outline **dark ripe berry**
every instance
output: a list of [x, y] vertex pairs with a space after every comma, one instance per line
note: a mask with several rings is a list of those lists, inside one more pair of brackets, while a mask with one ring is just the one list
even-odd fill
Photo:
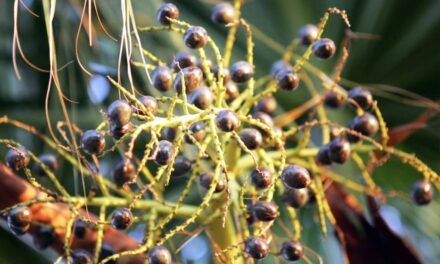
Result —
[[130, 210], [126, 208], [118, 208], [114, 213], [111, 220], [111, 225], [116, 229], [121, 230], [125, 230], [129, 228], [132, 224], [133, 220], [133, 216]]
[[121, 127], [117, 126], [116, 124], [110, 123], [109, 131], [111, 136], [115, 139], [118, 140], [124, 136], [126, 134], [132, 129], [132, 127], [131, 123], [129, 123]]
[[[117, 253], [113, 248], [112, 246], [106, 243], [103, 243], [101, 249], [101, 251], [99, 257], [99, 261], [101, 261], [106, 258]], [[112, 264], [116, 264], [117, 262], [113, 260], [107, 262], [105, 263]]]
[[235, 11], [234, 6], [227, 2], [223, 2], [214, 6], [212, 10], [211, 16], [211, 20], [216, 23], [221, 25], [225, 25], [229, 24], [233, 22], [235, 18]]
[[302, 258], [304, 254], [304, 249], [302, 244], [296, 241], [290, 240], [292, 241], [284, 241], [281, 247], [280, 254], [286, 261], [296, 261]]
[[192, 53], [185, 51], [183, 51], [176, 54], [174, 59], [172, 63], [171, 64], [172, 69], [176, 72], [178, 72], [182, 69], [189, 67], [196, 66], [197, 60], [196, 55], [195, 57]]
[[234, 130], [240, 126], [240, 121], [236, 113], [230, 110], [221, 110], [223, 111], [219, 111], [219, 112], [216, 119], [216, 123], [218, 128], [225, 132], [230, 132]]
[[132, 112], [132, 108], [130, 106], [126, 101], [122, 100], [115, 100], [108, 108], [107, 114], [110, 122], [120, 127], [121, 127], [129, 123], [130, 121], [131, 116]]
[[183, 73], [186, 94], [189, 94], [195, 91], [200, 85], [203, 80], [203, 74], [201, 70], [199, 68], [194, 66], [195, 67], [188, 67], [181, 70], [183, 71], [178, 72], [173, 84], [175, 90], [178, 94], [182, 93], [183, 88], [182, 85], [182, 75]]
[[100, 153], [105, 147], [106, 143], [105, 142], [104, 136], [99, 132], [95, 130], [88, 130], [86, 131], [85, 131], [81, 139], [81, 147], [87, 154], [92, 155]]
[[84, 222], [80, 220], [76, 220], [74, 224], [74, 237], [78, 239], [83, 239], [86, 235], [89, 228], [87, 224]]
[[253, 214], [255, 219], [259, 221], [268, 222], [273, 220], [279, 215], [278, 211], [278, 207], [273, 203], [269, 202], [258, 202], [254, 204], [253, 209]]
[[152, 248], [150, 252], [149, 251], [148, 262], [150, 264], [171, 264], [172, 262], [172, 258], [171, 254], [167, 248], [161, 246], [157, 246], [153, 248]]
[[179, 11], [177, 7], [173, 4], [169, 3], [164, 3], [159, 9], [157, 13], [157, 19], [159, 23], [166, 26], [171, 24], [172, 22], [167, 19], [169, 18], [177, 20], [179, 17]]
[[136, 175], [136, 171], [135, 167], [132, 162], [126, 160], [122, 160], [117, 163], [117, 164], [113, 170], [113, 180], [115, 184], [119, 187], [121, 187], [126, 183], [131, 181], [135, 179]]
[[[379, 126], [377, 118], [374, 115], [367, 113], [364, 114], [356, 117], [349, 123], [348, 128], [355, 131], [360, 133], [365, 136], [372, 136], [376, 134], [379, 129]], [[348, 134], [348, 140], [351, 142], [356, 142], [360, 140], [361, 139], [357, 136]]]
[[23, 168], [28, 166], [30, 159], [29, 155], [26, 149], [25, 149], [21, 147], [19, 148], [13, 149], [9, 149], [5, 157], [5, 161], [7, 166], [13, 170], [17, 171]]
[[[369, 108], [370, 108], [373, 103], [373, 98], [371, 92], [361, 87], [358, 87], [351, 89], [348, 94], [348, 98], [351, 99], [356, 102], [358, 106], [365, 110]], [[351, 105], [355, 106], [354, 104]]]
[[[230, 70], [228, 68], [224, 67], [223, 68], [222, 77], [223, 80], [223, 84], [230, 82], [231, 78], [230, 74]], [[220, 80], [219, 79], [219, 69], [218, 65], [215, 65], [213, 69], [213, 74], [216, 81]]]
[[153, 150], [154, 158], [155, 163], [160, 166], [168, 165], [172, 160], [174, 156], [175, 149], [171, 142], [166, 140], [160, 140], [158, 147], [156, 145]]
[[171, 69], [166, 66], [157, 66], [154, 70], [151, 75], [152, 77], [153, 86], [160, 91], [163, 92], [169, 91], [171, 89], [173, 81], [173, 75]]
[[308, 203], [309, 199], [309, 191], [307, 188], [297, 189], [291, 189], [287, 188], [284, 193], [282, 197], [283, 201], [288, 205], [294, 208], [300, 208], [304, 206]]
[[[201, 175], [200, 175], [199, 179], [200, 185], [206, 189], [210, 189], [210, 187], [213, 181], [214, 175], [213, 173], [209, 172], [208, 172]], [[226, 186], [225, 183], [221, 177], [219, 177], [217, 184], [215, 188], [215, 193], [219, 193], [223, 191], [224, 190]]]
[[311, 24], [307, 24], [300, 28], [300, 30], [298, 36], [299, 40], [302, 45], [307, 46], [313, 43], [313, 42], [316, 38], [318, 34], [318, 29], [315, 25]]
[[234, 82], [230, 81], [228, 81], [224, 86], [226, 90], [225, 99], [227, 100], [231, 100], [236, 99], [239, 95], [239, 90], [237, 86]]
[[139, 107], [136, 107], [136, 113], [140, 115], [145, 115], [149, 114], [155, 116], [158, 110], [158, 103], [156, 98], [152, 96], [143, 96], [139, 98], [139, 100], [142, 104], [146, 111], [146, 113], [145, 113], [140, 109], [137, 108]]
[[318, 40], [313, 44], [313, 52], [316, 57], [320, 59], [326, 59], [330, 58], [334, 55], [336, 51], [336, 47], [333, 41], [333, 40], [327, 38], [323, 38]]
[[286, 187], [291, 188], [299, 189], [306, 188], [311, 182], [311, 177], [309, 171], [304, 168], [300, 166], [296, 165], [290, 165], [286, 167], [285, 167], [281, 175], [281, 177]]
[[279, 60], [275, 62], [271, 65], [270, 75], [274, 78], [276, 77], [278, 73], [282, 71], [287, 70], [293, 71], [293, 67], [287, 62], [283, 60]]
[[251, 183], [258, 189], [262, 189], [266, 188], [271, 184], [272, 180], [272, 173], [269, 168], [259, 167], [258, 169], [254, 169], [251, 173], [250, 175]]
[[47, 248], [52, 245], [55, 241], [55, 236], [52, 229], [45, 227], [41, 227], [38, 231], [34, 233], [33, 238], [33, 242], [36, 248], [40, 250], [43, 250]]
[[254, 69], [252, 65], [245, 61], [238, 61], [231, 66], [230, 73], [232, 81], [236, 83], [244, 83], [251, 79], [253, 77], [254, 73]]
[[188, 99], [189, 103], [193, 104], [200, 109], [205, 110], [203, 109], [208, 109], [211, 105], [214, 99], [214, 95], [210, 89], [209, 87], [203, 86], [204, 87], [200, 87], [193, 92], [193, 93], [189, 95]]
[[330, 158], [329, 150], [329, 146], [330, 145], [326, 144], [322, 146], [321, 147], [318, 153], [315, 158], [316, 163], [319, 165], [331, 165], [332, 162]]
[[[275, 126], [274, 125], [272, 117], [267, 114], [263, 112], [257, 112], [253, 114], [252, 117], [265, 125], [271, 128]], [[262, 134], [265, 137], [269, 135], [267, 131], [261, 128], [256, 126], [256, 127]]]
[[[54, 172], [58, 167], [59, 166], [57, 158], [55, 155], [47, 153], [48, 154], [43, 154], [37, 158], [47, 167], [47, 168], [49, 171]], [[41, 176], [47, 176], [46, 172], [43, 169], [38, 163], [35, 163], [33, 167], [33, 171], [36, 175]]]
[[164, 128], [161, 132], [161, 139], [166, 140], [172, 142], [175, 140], [177, 132], [179, 128], [173, 127], [166, 127], [168, 128]]
[[9, 228], [17, 235], [21, 235], [25, 233], [29, 230], [31, 221], [32, 221], [32, 214], [31, 210], [27, 207], [23, 206], [19, 206], [14, 208], [8, 213], [7, 221]]
[[430, 203], [432, 201], [433, 197], [433, 188], [431, 184], [427, 181], [419, 180], [414, 183], [412, 190], [412, 197], [414, 202], [418, 205], [426, 205]]
[[258, 130], [251, 128], [245, 128], [247, 129], [243, 129], [240, 133], [239, 136], [241, 140], [244, 144], [249, 150], [254, 150], [258, 148], [262, 143], [263, 139], [261, 134]]
[[325, 106], [335, 109], [338, 108], [345, 103], [345, 99], [340, 95], [332, 91], [330, 91], [325, 97], [324, 102]]
[[184, 34], [183, 39], [186, 46], [192, 49], [196, 49], [201, 48], [205, 46], [208, 40], [208, 34], [206, 30], [202, 27], [198, 26], [191, 26]]
[[171, 175], [171, 176], [175, 177], [179, 177], [184, 175], [190, 171], [192, 166], [192, 164], [191, 160], [182, 155], [177, 157], [173, 165], [173, 169], [174, 169]]
[[281, 70], [276, 76], [276, 82], [279, 88], [286, 91], [293, 91], [297, 89], [299, 85], [300, 80], [298, 75], [294, 72], [290, 70]]
[[244, 251], [251, 257], [255, 259], [262, 259], [266, 257], [268, 255], [269, 251], [269, 247], [266, 241], [262, 239], [256, 237], [252, 237], [245, 241], [245, 249]]
[[276, 99], [272, 96], [265, 96], [259, 100], [255, 108], [255, 111], [258, 112], [263, 112], [270, 115], [274, 113], [277, 107], [277, 103]]
[[76, 249], [71, 252], [72, 260], [73, 260], [72, 264], [93, 264], [93, 257], [88, 251], [81, 249]]
[[[189, 131], [194, 139], [198, 142], [201, 142], [205, 137], [206, 136], [205, 125], [203, 122], [198, 122], [193, 124], [189, 127]], [[186, 142], [191, 144], [193, 143], [190, 138], [186, 134], [185, 136], [185, 140]]]
[[348, 160], [351, 151], [350, 144], [347, 140], [340, 138], [334, 138], [329, 144], [329, 156], [331, 161], [337, 163], [341, 164], [346, 162]]

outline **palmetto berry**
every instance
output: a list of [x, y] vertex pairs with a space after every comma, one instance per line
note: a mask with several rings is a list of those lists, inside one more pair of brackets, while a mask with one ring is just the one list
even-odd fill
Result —
[[336, 51], [336, 47], [334, 42], [330, 39], [326, 38], [324, 38], [317, 40], [313, 45], [313, 52], [316, 57], [320, 59], [326, 59], [330, 58], [334, 55]]
[[148, 262], [150, 264], [171, 264], [172, 262], [172, 258], [171, 254], [167, 248], [161, 246], [157, 246], [153, 248], [152, 248], [150, 252], [149, 251]]
[[185, 90], [187, 94], [189, 94], [195, 91], [200, 85], [203, 80], [203, 74], [201, 70], [197, 67], [193, 66], [192, 67], [188, 67], [181, 70], [183, 71], [178, 72], [173, 84], [174, 88], [177, 93], [181, 94], [183, 89], [182, 82], [182, 75], [184, 79]]
[[154, 70], [151, 75], [152, 77], [153, 86], [160, 91], [163, 92], [169, 91], [171, 89], [173, 81], [173, 75], [171, 69], [166, 66], [157, 66]]
[[275, 62], [271, 65], [270, 75], [274, 78], [276, 77], [279, 72], [284, 71], [284, 70], [293, 71], [293, 69], [292, 65], [287, 62], [283, 60], [279, 60]]
[[325, 106], [329, 107], [330, 108], [334, 108], [334, 109], [338, 108], [345, 103], [345, 102], [344, 98], [340, 95], [332, 91], [330, 91], [325, 97], [324, 102]]
[[318, 29], [315, 25], [311, 24], [307, 24], [300, 28], [299, 35], [298, 33], [299, 42], [303, 45], [307, 46], [313, 43], [313, 42], [316, 38], [318, 34]]
[[192, 164], [191, 160], [182, 155], [177, 157], [173, 165], [173, 169], [174, 169], [171, 175], [171, 176], [175, 177], [179, 177], [184, 175], [190, 171], [192, 166]]
[[33, 238], [33, 242], [36, 248], [42, 250], [46, 249], [47, 248], [52, 245], [55, 241], [55, 236], [52, 229], [50, 228], [45, 227], [41, 227], [39, 230], [34, 233]]
[[332, 162], [330, 158], [329, 150], [329, 146], [330, 145], [326, 144], [322, 146], [321, 146], [318, 153], [315, 158], [316, 163], [319, 165], [331, 165]]
[[115, 100], [108, 108], [107, 114], [110, 122], [118, 126], [119, 127], [121, 127], [129, 123], [131, 118], [132, 110], [130, 106], [126, 101], [122, 100]]
[[[230, 70], [228, 68], [224, 67], [223, 68], [222, 74], [223, 84], [225, 84], [231, 81]], [[219, 79], [219, 66], [217, 65], [215, 65], [213, 69], [213, 74], [216, 81], [220, 80]]]
[[251, 172], [250, 176], [251, 182], [257, 189], [262, 189], [266, 188], [271, 184], [272, 180], [272, 173], [269, 168], [261, 167], [257, 168], [259, 169], [255, 169]]
[[156, 145], [153, 150], [154, 158], [155, 163], [160, 166], [168, 165], [172, 160], [174, 156], [175, 149], [171, 142], [170, 142], [166, 140], [160, 140], [160, 141], [157, 147]]
[[30, 209], [28, 207], [24, 206], [20, 206], [13, 208], [8, 214], [7, 221], [9, 228], [17, 235], [21, 235], [25, 233], [29, 230], [32, 219], [32, 213]]
[[93, 264], [93, 257], [88, 251], [81, 249], [76, 249], [71, 252], [72, 260], [74, 261], [71, 263], [76, 264]]
[[[205, 59], [205, 63], [208, 69], [208, 70], [213, 71], [214, 67], [214, 63], [209, 59]], [[196, 66], [203, 71], [202, 59], [201, 61], [201, 59], [197, 59], [196, 62]], [[207, 77], [205, 76], [204, 76], [205, 78]]]
[[172, 69], [176, 72], [178, 72], [182, 69], [189, 67], [196, 66], [197, 62], [197, 58], [192, 53], [185, 51], [183, 51], [176, 54], [174, 59], [172, 63], [171, 64]]
[[[199, 122], [192, 124], [189, 128], [189, 130], [192, 136], [197, 142], [201, 142], [205, 137], [206, 134], [205, 125], [203, 122]], [[192, 142], [190, 137], [186, 135], [185, 136], [185, 141], [190, 144], [194, 142]]]
[[201, 48], [205, 46], [208, 40], [208, 34], [206, 30], [202, 27], [198, 26], [192, 26], [185, 32], [183, 37], [185, 45], [188, 47], [192, 49], [196, 49]]
[[259, 100], [255, 108], [255, 111], [258, 112], [263, 112], [270, 115], [274, 113], [277, 107], [277, 103], [276, 99], [272, 96], [265, 96]]
[[288, 241], [284, 241], [281, 247], [280, 254], [286, 261], [296, 261], [302, 258], [304, 254], [304, 249], [302, 244], [296, 241], [292, 240]]
[[254, 150], [258, 148], [262, 143], [263, 139], [261, 134], [258, 130], [251, 128], [245, 128], [247, 129], [243, 129], [240, 133], [239, 136], [241, 140], [244, 144], [249, 150]]
[[412, 197], [414, 202], [418, 205], [426, 205], [428, 204], [432, 201], [433, 197], [433, 188], [432, 186], [428, 181], [424, 180], [419, 180], [414, 183], [412, 190]]
[[230, 73], [232, 81], [236, 83], [244, 83], [251, 79], [253, 77], [254, 73], [254, 69], [252, 65], [245, 61], [238, 61], [231, 66]]
[[139, 110], [137, 106], [136, 109], [137, 114], [142, 115], [146, 115], [148, 114], [153, 116], [156, 115], [156, 114], [158, 110], [158, 103], [156, 98], [152, 96], [143, 96], [139, 98], [139, 102], [141, 102], [146, 111], [146, 113], [144, 113], [140, 108]]
[[81, 239], [85, 238], [85, 237], [87, 233], [89, 228], [87, 224], [84, 222], [80, 220], [76, 220], [74, 224], [74, 229], [73, 233], [76, 239]]
[[280, 89], [287, 91], [293, 91], [297, 89], [299, 85], [300, 80], [298, 75], [294, 72], [290, 70], [282, 70], [277, 74], [275, 78], [277, 84]]
[[269, 247], [266, 241], [262, 239], [256, 237], [252, 237], [245, 241], [245, 247], [244, 251], [251, 257], [255, 259], [262, 259], [266, 257], [268, 255], [269, 251]]
[[[199, 179], [200, 185], [206, 189], [210, 189], [211, 184], [212, 184], [214, 178], [214, 174], [210, 172], [208, 172], [201, 175], [200, 175]], [[217, 193], [222, 192], [225, 188], [226, 187], [225, 183], [221, 177], [219, 177], [214, 192]]]
[[169, 3], [164, 3], [159, 9], [157, 13], [157, 19], [159, 22], [161, 24], [166, 26], [171, 24], [171, 21], [167, 19], [169, 18], [176, 19], [176, 21], [179, 17], [179, 11], [177, 7], [173, 4]]
[[[267, 114], [263, 112], [256, 112], [251, 116], [254, 116], [252, 117], [270, 128], [272, 128], [274, 125], [272, 117]], [[265, 138], [266, 137], [269, 135], [268, 131], [260, 127], [256, 126], [254, 127], [259, 130], [262, 134]]]
[[373, 103], [373, 98], [371, 92], [361, 87], [358, 87], [351, 89], [348, 94], [348, 98], [351, 99], [356, 102], [356, 104], [360, 107], [365, 110], [371, 107]]
[[259, 221], [268, 222], [273, 220], [279, 215], [278, 208], [274, 203], [268, 202], [258, 202], [253, 205], [253, 214], [255, 219]]
[[308, 188], [294, 189], [287, 188], [283, 194], [282, 198], [285, 203], [290, 206], [294, 208], [300, 208], [304, 206], [308, 203], [310, 197]]
[[219, 112], [216, 119], [216, 123], [218, 128], [225, 132], [230, 132], [234, 130], [240, 126], [240, 121], [236, 113], [230, 110], [221, 110], [223, 111], [219, 111]]
[[211, 16], [211, 20], [216, 23], [222, 25], [226, 25], [233, 22], [235, 18], [235, 10], [233, 6], [229, 3], [227, 2], [223, 2], [214, 6], [212, 10]]
[[200, 109], [205, 110], [203, 109], [208, 109], [211, 105], [214, 99], [214, 95], [210, 89], [209, 87], [203, 86], [204, 87], [200, 87], [193, 92], [193, 93], [189, 95], [188, 99], [189, 103], [193, 104]]
[[85, 131], [81, 139], [81, 147], [86, 153], [90, 155], [99, 154], [105, 147], [105, 140], [102, 134], [99, 132], [95, 130], [89, 130]]
[[329, 157], [331, 161], [337, 163], [341, 164], [346, 162], [349, 158], [351, 152], [350, 143], [346, 140], [342, 138], [334, 138], [329, 144]]
[[132, 127], [131, 123], [129, 123], [121, 127], [117, 126], [116, 124], [110, 123], [109, 131], [111, 136], [115, 139], [118, 140], [124, 136], [126, 134], [132, 129]]
[[166, 140], [172, 142], [175, 140], [177, 132], [178, 132], [179, 128], [177, 127], [166, 127], [168, 128], [164, 128], [161, 132], [161, 139]]
[[133, 220], [133, 216], [130, 210], [126, 208], [120, 208], [116, 210], [112, 216], [111, 223], [112, 227], [119, 230], [125, 230], [129, 228], [132, 224]]
[[281, 176], [285, 186], [289, 188], [293, 188], [297, 189], [306, 188], [311, 182], [311, 177], [309, 172], [304, 168], [300, 166], [296, 165], [290, 165], [288, 166], [283, 169]]
[[224, 84], [224, 86], [226, 90], [225, 99], [228, 100], [232, 100], [238, 97], [239, 95], [239, 90], [237, 86], [234, 82], [230, 81], [228, 81], [228, 82]]
[[[356, 117], [349, 123], [348, 128], [355, 131], [360, 133], [365, 136], [372, 136], [376, 134], [379, 129], [379, 126], [377, 118], [374, 115], [367, 113], [364, 114]], [[351, 142], [356, 142], [360, 140], [359, 136], [349, 134], [347, 139]]]
[[[38, 159], [46, 166], [49, 171], [54, 172], [58, 167], [59, 166], [58, 161], [56, 156], [52, 154], [47, 153], [39, 156]], [[47, 176], [46, 172], [43, 169], [38, 163], [35, 163], [33, 167], [33, 171], [36, 175], [41, 176]]]
[[26, 149], [19, 147], [21, 148], [9, 149], [5, 157], [5, 161], [7, 166], [13, 170], [17, 171], [23, 168], [28, 166], [30, 159], [29, 155]]
[[117, 164], [113, 170], [113, 180], [115, 184], [119, 187], [121, 187], [126, 183], [131, 181], [135, 179], [136, 175], [136, 170], [132, 162], [126, 160], [122, 160], [117, 163]]

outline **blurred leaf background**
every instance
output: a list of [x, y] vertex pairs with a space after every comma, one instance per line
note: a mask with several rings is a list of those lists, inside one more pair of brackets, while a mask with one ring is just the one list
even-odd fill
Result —
[[[353, 41], [348, 62], [343, 72], [344, 79], [370, 85], [381, 84], [395, 86], [436, 101], [440, 98], [440, 1], [378, 0], [248, 0], [243, 9], [243, 17], [269, 39], [263, 39], [260, 34], [255, 34], [255, 61], [258, 76], [266, 75], [271, 64], [281, 56], [276, 46], [287, 46], [303, 24], [317, 23], [327, 8], [335, 6], [348, 12], [353, 31], [367, 33], [376, 36], [371, 39], [357, 39]], [[44, 114], [44, 103], [49, 75], [34, 71], [18, 58], [18, 64], [23, 80], [18, 80], [12, 66], [13, 1], [0, 0], [0, 79], [0, 116], [6, 115], [35, 126], [42, 131], [47, 130]], [[109, 97], [100, 104], [93, 104], [87, 94], [90, 79], [80, 70], [75, 60], [74, 42], [79, 23], [83, 2], [78, 0], [58, 0], [54, 24], [57, 44], [58, 65], [74, 62], [59, 72], [64, 91], [68, 97], [79, 103], [68, 105], [74, 122], [84, 129], [96, 126], [101, 119], [99, 109], [105, 109], [109, 101], [117, 96], [117, 91], [113, 88]], [[391, 225], [397, 228], [403, 236], [409, 238], [421, 253], [425, 263], [440, 263], [440, 200], [438, 195], [429, 207], [417, 208], [407, 201], [391, 198], [385, 214]], [[43, 68], [48, 68], [48, 48], [41, 1], [23, 1], [41, 17], [33, 17], [21, 7], [19, 13], [19, 34], [24, 51], [33, 63]], [[436, 171], [440, 171], [440, 119], [438, 115], [425, 126], [398, 147], [415, 153]], [[116, 69], [119, 49], [119, 44], [106, 36], [99, 27], [94, 14], [95, 40], [94, 47], [89, 47], [87, 36], [81, 28], [79, 51], [83, 63], [87, 67], [94, 62]], [[210, 9], [216, 1], [181, 0], [173, 1], [180, 9], [182, 19], [191, 23], [204, 26], [212, 37], [223, 47], [227, 31], [210, 22]], [[393, 160], [373, 174], [375, 179], [385, 190], [397, 189], [409, 193], [412, 182], [420, 176], [407, 166]], [[331, 235], [323, 239], [318, 224], [312, 221], [304, 221], [304, 242], [321, 254], [327, 263], [341, 263], [338, 243]], [[387, 123], [391, 127], [407, 123], [426, 110], [427, 108], [410, 106], [402, 101], [379, 96], [384, 91], [379, 88], [377, 98]], [[186, 49], [179, 36], [162, 33], [142, 35], [143, 46], [168, 62], [178, 50]], [[106, 26], [113, 36], [119, 39], [122, 26], [119, 0], [97, 0], [100, 14]], [[155, 14], [162, 1], [156, 0], [132, 0], [138, 26], [156, 25]], [[38, 153], [47, 150], [27, 134], [3, 125], [0, 129], [0, 138], [14, 138]], [[288, 110], [303, 103], [309, 97], [305, 89], [299, 89], [296, 93], [278, 96], [281, 107]], [[333, 16], [330, 20], [324, 35], [340, 43], [344, 35], [345, 26], [339, 17]], [[245, 58], [246, 49], [244, 32], [241, 28], [232, 61]], [[137, 89], [145, 93], [152, 91], [142, 71], [134, 71]], [[330, 117], [344, 123], [353, 116], [347, 111], [337, 110], [330, 113]], [[330, 74], [336, 59], [323, 62], [312, 59], [311, 63]], [[54, 120], [62, 118], [56, 99], [50, 101], [51, 114]], [[74, 173], [67, 169], [62, 182], [72, 185]], [[4, 246], [0, 247], [0, 259], [11, 258], [10, 253]], [[312, 219], [313, 209], [305, 208], [302, 219]], [[356, 171], [347, 167], [344, 172], [356, 179]], [[12, 238], [1, 235], [0, 240], [1, 245]]]

